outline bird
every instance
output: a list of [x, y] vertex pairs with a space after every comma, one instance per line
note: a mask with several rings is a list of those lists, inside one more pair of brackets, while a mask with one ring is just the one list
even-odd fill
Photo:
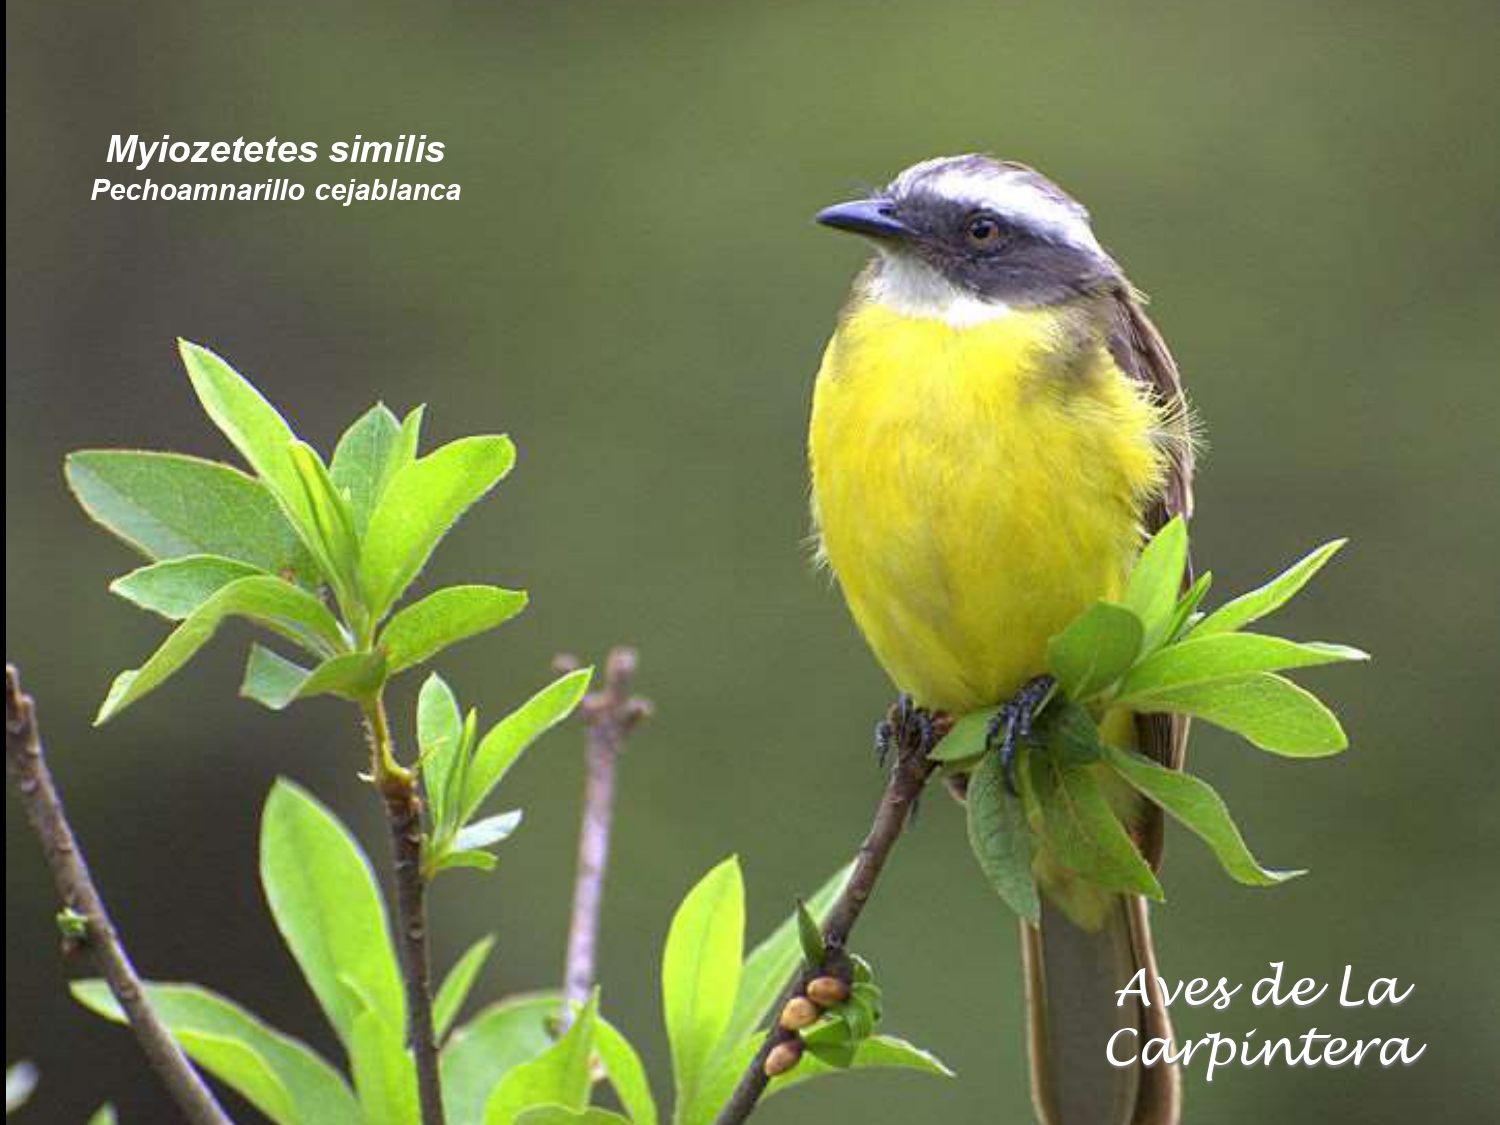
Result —
[[[814, 384], [808, 444], [815, 554], [830, 569], [859, 630], [912, 713], [952, 717], [990, 708], [1006, 726], [1024, 728], [1043, 693], [1046, 643], [1097, 599], [1118, 599], [1146, 538], [1175, 517], [1191, 515], [1195, 429], [1174, 358], [1144, 310], [1145, 299], [1097, 239], [1087, 210], [1049, 178], [1027, 165], [974, 153], [922, 161], [864, 197], [822, 209], [819, 224], [864, 238], [875, 249], [837, 320]], [[1038, 922], [1021, 921], [1033, 1104], [1043, 1125], [1173, 1125], [1180, 1117], [1180, 1081], [1172, 1065], [1115, 1067], [1106, 1058], [1106, 1042], [1121, 1027], [1171, 1041], [1144, 899], [1099, 889], [1072, 876], [1043, 846], [1033, 863], [1042, 901]], [[1115, 711], [1100, 723], [1105, 739], [1181, 769], [1188, 725], [1183, 717]], [[1141, 852], [1154, 870], [1162, 859], [1161, 811], [1104, 776], [1101, 780]], [[1116, 996], [1141, 968], [1153, 1003]]]

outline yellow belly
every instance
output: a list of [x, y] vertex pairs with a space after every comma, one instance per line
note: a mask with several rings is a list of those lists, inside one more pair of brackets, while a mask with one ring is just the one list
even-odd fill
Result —
[[[925, 706], [961, 713], [1005, 700], [1028, 678], [1043, 670], [1045, 642], [1093, 599], [1116, 596], [1140, 545], [1140, 511], [1160, 484], [1164, 466], [1153, 437], [1158, 414], [1133, 381], [1120, 372], [1102, 346], [1070, 346], [1065, 314], [1029, 309], [972, 327], [955, 328], [939, 320], [905, 316], [869, 302], [848, 315], [830, 343], [817, 381], [810, 437], [814, 517], [825, 556], [869, 645], [896, 685]], [[1060, 365], [1055, 358], [1066, 345], [1077, 358]]]

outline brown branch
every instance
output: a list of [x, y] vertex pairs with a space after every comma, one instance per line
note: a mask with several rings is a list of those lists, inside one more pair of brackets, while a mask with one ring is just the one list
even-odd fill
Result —
[[364, 711], [376, 767], [376, 784], [384, 799], [392, 842], [396, 905], [396, 939], [405, 990], [407, 1014], [407, 1040], [414, 1057], [422, 1125], [446, 1125], [440, 1078], [439, 1055], [434, 1026], [430, 960], [427, 941], [426, 881], [422, 869], [422, 837], [421, 806], [413, 773], [401, 767], [389, 768], [395, 760], [392, 740], [383, 703], [378, 700]]
[[868, 834], [859, 849], [851, 877], [833, 905], [821, 929], [827, 953], [824, 965], [803, 967], [788, 985], [772, 1010], [773, 1026], [716, 1120], [714, 1125], [740, 1125], [750, 1116], [771, 1080], [766, 1068], [769, 1057], [780, 1046], [799, 1039], [798, 1032], [781, 1027], [777, 1018], [789, 1000], [805, 993], [809, 982], [834, 970], [835, 965], [848, 962], [844, 954], [851, 933], [872, 894], [893, 847], [901, 835], [917, 799], [936, 765], [928, 756], [931, 743], [914, 729], [898, 730], [898, 752]]
[[63, 906], [81, 919], [82, 937], [77, 942], [88, 951], [126, 1017], [148, 1061], [190, 1125], [233, 1125], [229, 1118], [152, 1007], [101, 898], [68, 821], [46, 762], [37, 724], [33, 700], [21, 691], [17, 669], [6, 665], [6, 770], [22, 801], [30, 824], [38, 837]]
[[[653, 711], [649, 700], [628, 694], [637, 665], [637, 653], [629, 647], [615, 647], [606, 658], [602, 687], [586, 697], [580, 709], [586, 728], [586, 779], [579, 837], [577, 869], [568, 935], [564, 980], [564, 1000], [561, 1022], [564, 1029], [571, 1023], [575, 1009], [587, 1001], [595, 985], [601, 908], [612, 826], [616, 764], [628, 734]], [[570, 656], [559, 656], [553, 663], [561, 672], [578, 667], [578, 660]]]

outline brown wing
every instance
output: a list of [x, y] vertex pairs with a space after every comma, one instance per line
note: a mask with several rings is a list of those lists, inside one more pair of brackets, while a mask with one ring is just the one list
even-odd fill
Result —
[[[1175, 515], [1191, 516], [1192, 509], [1193, 452], [1190, 419], [1178, 369], [1161, 335], [1145, 314], [1141, 296], [1124, 286], [1114, 294], [1114, 316], [1108, 345], [1115, 361], [1128, 376], [1143, 383], [1165, 409], [1169, 432], [1164, 437], [1170, 472], [1161, 496], [1144, 515], [1147, 532], [1154, 533]], [[1184, 716], [1144, 715], [1136, 717], [1141, 751], [1170, 768], [1181, 769], [1185, 760], [1188, 720]], [[1160, 865], [1162, 850], [1162, 817], [1159, 809], [1152, 805], [1143, 827], [1142, 851], [1154, 868]], [[1183, 583], [1192, 582], [1192, 567], [1190, 562]]]

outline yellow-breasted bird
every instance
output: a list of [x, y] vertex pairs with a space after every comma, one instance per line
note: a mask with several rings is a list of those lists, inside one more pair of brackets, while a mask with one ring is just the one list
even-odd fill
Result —
[[[878, 253], [855, 283], [817, 377], [810, 431], [813, 513], [821, 557], [831, 566], [861, 632], [898, 689], [929, 714], [1000, 708], [1007, 751], [1037, 700], [1047, 641], [1097, 598], [1118, 598], [1146, 535], [1191, 507], [1192, 445], [1189, 418], [1175, 364], [1123, 271], [1095, 239], [1086, 210], [1043, 175], [1023, 165], [966, 154], [918, 163], [869, 198], [826, 208], [819, 222], [869, 238]], [[1179, 1116], [1179, 1078], [1169, 1066], [1114, 1068], [1106, 1058], [1106, 1041], [1120, 1027], [1137, 1028], [1144, 1039], [1171, 1035], [1164, 1005], [1116, 1004], [1116, 994], [1142, 966], [1154, 991], [1158, 979], [1144, 901], [1081, 883], [1043, 849], [1034, 863], [1043, 899], [1040, 926], [1022, 922], [1034, 1102], [1045, 1125], [1171, 1125]], [[1187, 725], [1180, 719], [1115, 712], [1105, 717], [1104, 736], [1181, 768]], [[1161, 812], [1117, 785], [1109, 794], [1150, 864], [1161, 862]]]

